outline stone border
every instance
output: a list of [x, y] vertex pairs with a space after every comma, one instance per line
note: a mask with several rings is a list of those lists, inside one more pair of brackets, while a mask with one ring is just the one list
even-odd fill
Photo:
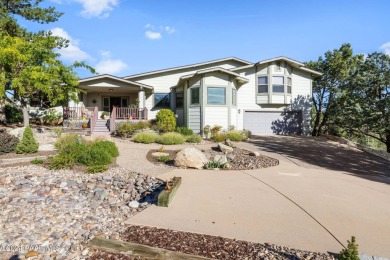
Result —
[[384, 159], [390, 161], [390, 153], [388, 153], [385, 151], [374, 149], [370, 147], [356, 143], [347, 139], [339, 137], [326, 135], [322, 135], [321, 137], [325, 137], [328, 141], [329, 140], [340, 143], [340, 144], [344, 144], [350, 147], [352, 147], [371, 154], [375, 155]]
[[44, 156], [26, 157], [13, 158], [5, 159], [0, 159], [0, 165], [10, 165], [19, 163], [30, 162], [35, 159], [42, 159], [44, 160], [48, 158], [50, 156], [45, 155]]
[[174, 178], [170, 181], [167, 181], [167, 184], [172, 181], [173, 183], [173, 184], [170, 190], [164, 190], [159, 194], [158, 199], [157, 205], [160, 207], [168, 207], [171, 203], [172, 202], [177, 191], [181, 184], [182, 178], [180, 177], [172, 177]]

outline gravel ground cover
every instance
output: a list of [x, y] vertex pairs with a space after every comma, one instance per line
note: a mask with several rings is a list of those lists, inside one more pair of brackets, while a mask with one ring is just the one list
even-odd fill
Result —
[[[63, 170], [51, 171], [39, 166], [25, 166], [21, 167], [0, 168], [0, 245], [22, 246], [21, 250], [14, 253], [22, 258], [32, 246], [40, 246], [42, 259], [49, 257], [60, 259], [74, 259], [87, 258], [90, 252], [82, 246], [82, 243], [88, 241], [98, 235], [103, 237], [117, 239], [119, 232], [123, 230], [126, 220], [149, 206], [157, 200], [158, 194], [164, 187], [162, 182], [154, 178], [140, 174], [118, 167], [111, 168], [105, 173], [91, 175], [69, 170]], [[0, 252], [0, 259], [9, 259], [10, 252]]]
[[[252, 152], [242, 149], [238, 148], [234, 148], [233, 152], [227, 155], [227, 159], [230, 166], [231, 166], [230, 170], [249, 170], [277, 166], [280, 162], [276, 159], [261, 155], [255, 156]], [[152, 156], [152, 154], [160, 150], [154, 149], [148, 152], [146, 156], [147, 160], [157, 165], [165, 165], [170, 167], [174, 167], [174, 160], [175, 156], [179, 150], [165, 150], [162, 152], [169, 154], [172, 159], [164, 163], [158, 160], [157, 158]], [[217, 155], [224, 155], [217, 147], [212, 147], [207, 149], [202, 149], [208, 159], [211, 160]]]
[[[303, 259], [307, 260], [312, 259], [322, 260], [335, 258], [329, 254], [305, 251], [276, 245], [268, 243], [263, 244], [237, 240], [213, 236], [157, 228], [141, 226], [130, 226], [126, 231], [121, 234], [121, 239], [124, 241], [146, 245], [189, 254], [215, 259]], [[90, 259], [121, 259], [118, 255], [98, 252]], [[132, 259], [130, 258], [122, 258], [125, 259]]]

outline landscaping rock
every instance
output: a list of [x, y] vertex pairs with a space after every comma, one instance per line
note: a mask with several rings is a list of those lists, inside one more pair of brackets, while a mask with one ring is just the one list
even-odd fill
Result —
[[218, 143], [218, 146], [221, 151], [225, 154], [227, 154], [233, 152], [234, 150], [233, 148], [222, 143]]
[[134, 208], [135, 209], [139, 207], [140, 203], [136, 201], [131, 201], [128, 205], [130, 208]]
[[235, 148], [236, 147], [230, 139], [228, 139], [225, 141], [225, 145], [229, 146], [230, 147]]
[[260, 153], [257, 151], [252, 151], [248, 154], [251, 156], [260, 156]]
[[20, 139], [22, 138], [25, 128], [26, 127], [22, 127], [18, 128], [15, 128], [11, 130], [8, 132], [9, 134], [14, 136]]
[[226, 155], [215, 155], [214, 160], [215, 161], [216, 161], [223, 164], [228, 162], [227, 157]]
[[157, 157], [168, 156], [170, 155], [168, 153], [160, 152], [155, 152], [151, 154], [153, 157]]
[[206, 156], [199, 150], [195, 148], [191, 147], [184, 149], [178, 153], [177, 154], [176, 156], [174, 165], [177, 167], [182, 167], [199, 169], [203, 168], [204, 164], [208, 162], [208, 160]]

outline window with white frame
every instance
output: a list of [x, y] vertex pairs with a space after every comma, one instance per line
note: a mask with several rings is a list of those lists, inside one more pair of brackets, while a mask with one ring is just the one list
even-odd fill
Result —
[[159, 108], [169, 108], [170, 106], [170, 93], [154, 93], [154, 107]]
[[288, 94], [292, 94], [292, 80], [289, 76], [287, 79], [287, 92]]
[[284, 76], [273, 76], [272, 79], [272, 92], [275, 93], [284, 93]]
[[211, 105], [225, 105], [226, 103], [226, 88], [222, 87], [208, 87], [207, 90], [207, 103]]
[[268, 93], [268, 77], [266, 76], [261, 76], [259, 77], [258, 78], [258, 91], [257, 91], [259, 94], [264, 93]]

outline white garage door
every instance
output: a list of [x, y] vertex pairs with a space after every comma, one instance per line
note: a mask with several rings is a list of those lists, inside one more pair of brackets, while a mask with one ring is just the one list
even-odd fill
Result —
[[276, 112], [244, 111], [244, 129], [251, 131], [252, 134], [257, 135], [271, 135], [275, 134], [286, 135], [300, 135], [302, 132], [302, 115], [301, 111], [295, 111], [280, 113], [282, 112]]

